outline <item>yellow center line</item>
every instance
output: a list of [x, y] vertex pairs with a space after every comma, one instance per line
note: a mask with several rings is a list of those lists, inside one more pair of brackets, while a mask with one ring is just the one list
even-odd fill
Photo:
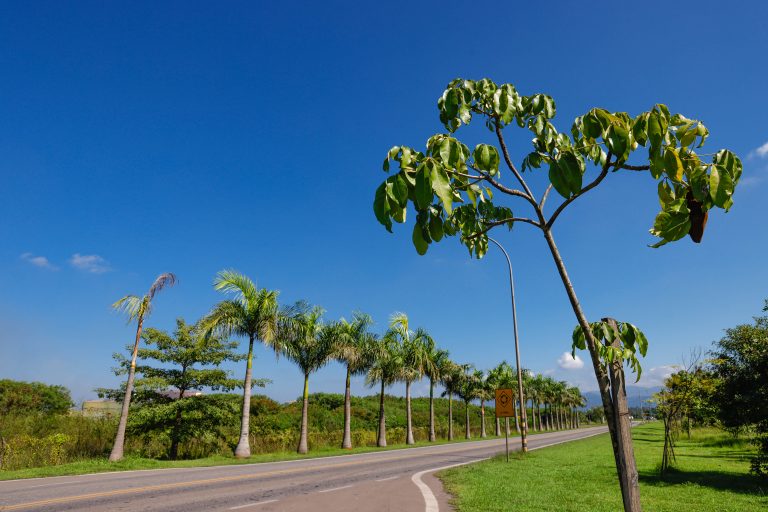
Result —
[[[366, 460], [336, 463], [299, 468], [287, 469], [241, 475], [163, 484], [122, 489], [56, 498], [16, 504], [12, 505], [0, 506], [0, 511], [8, 511], [83, 500], [97, 498], [141, 493], [189, 486], [193, 486], [232, 481], [246, 480], [285, 474], [352, 466], [380, 462], [386, 462], [412, 458], [412, 455], [405, 455], [372, 460]], [[445, 453], [445, 455], [452, 455], [456, 453], [477, 449], [477, 447], [469, 447]], [[436, 455], [442, 455], [439, 451]]]

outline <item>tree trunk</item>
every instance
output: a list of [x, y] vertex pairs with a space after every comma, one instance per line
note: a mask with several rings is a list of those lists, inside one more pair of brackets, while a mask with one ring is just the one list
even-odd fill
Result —
[[513, 399], [512, 404], [513, 409], [513, 413], [515, 420], [515, 426], [517, 433], [520, 433], [520, 425], [518, 416], [517, 411], [517, 401]]
[[498, 437], [502, 434], [501, 433], [500, 421], [499, 417], [496, 417], [495, 420], [495, 436]]
[[182, 412], [178, 402], [183, 398], [185, 390], [179, 390], [179, 398], [176, 400], [177, 404], [177, 408], [175, 416], [174, 423], [171, 434], [171, 444], [169, 452], [169, 458], [175, 461], [178, 457], [178, 449], [180, 441], [179, 435], [182, 424]]
[[471, 439], [470, 421], [469, 408], [469, 402], [465, 400], [465, 439]]
[[505, 417], [505, 430], [507, 437], [510, 433], [510, 426], [509, 417]]
[[406, 444], [409, 445], [415, 444], [412, 427], [411, 395], [411, 382], [406, 380], [406, 424], [407, 422]]
[[[625, 511], [640, 511], [641, 507], [639, 491], [639, 477], [636, 467], [631, 436], [631, 423], [626, 394], [622, 359], [610, 364], [610, 372], [611, 392], [614, 409], [614, 415], [615, 429], [618, 435], [618, 458], [620, 463], [619, 476], [622, 486], [622, 494]], [[614, 347], [619, 347], [618, 330], [615, 319], [606, 318], [602, 319], [615, 331]]]
[[539, 425], [540, 430], [546, 430], [543, 426], [541, 411], [541, 406], [540, 402], [537, 402], [536, 407], [537, 414]]
[[300, 438], [297, 450], [297, 453], [302, 454], [306, 454], [308, 451], [308, 444], [307, 440], [308, 434], [308, 380], [309, 374], [305, 372], [304, 378], [303, 401], [301, 423]]
[[352, 449], [351, 432], [351, 405], [350, 374], [349, 366], [347, 366], [346, 374], [345, 387], [344, 417], [344, 431], [342, 445], [343, 449]]
[[251, 454], [249, 439], [250, 404], [252, 381], [252, 363], [253, 355], [254, 335], [249, 336], [249, 348], [247, 358], [246, 374], [244, 379], [243, 400], [241, 415], [241, 427], [239, 440], [234, 452], [235, 458], [248, 458]]
[[481, 438], [485, 438], [487, 437], [486, 433], [485, 412], [484, 404], [484, 400], [481, 400], [481, 431], [480, 436]]
[[[606, 418], [615, 418], [614, 405], [611, 389], [611, 381], [599, 357], [596, 345], [597, 341], [592, 334], [589, 324], [576, 295], [563, 261], [555, 242], [550, 229], [543, 229], [544, 236], [553, 258], [575, 315], [579, 324], [583, 331], [597, 381]], [[639, 501], [639, 490], [637, 486], [637, 474], [635, 462], [631, 450], [631, 438], [621, 439], [619, 431], [615, 422], [609, 419], [608, 424], [613, 447], [615, 462], [622, 490], [622, 495], [626, 496], [630, 493], [624, 489], [624, 482], [633, 480], [629, 473], [634, 473], [634, 489], [631, 493], [636, 499], [624, 500], [625, 512], [641, 512], [641, 507]], [[620, 444], [630, 445], [630, 451], [618, 448]], [[631, 460], [626, 460], [626, 456], [632, 456]]]
[[452, 395], [450, 392], [448, 395], [448, 441], [452, 441], [454, 437], [453, 427], [452, 404]]
[[[534, 401], [532, 398], [531, 403], [531, 416], [532, 430], [536, 430], [537, 428], [537, 424], [536, 420], [535, 409]], [[540, 424], [539, 426], [539, 431], [540, 429]]]
[[385, 419], [384, 398], [385, 384], [382, 378], [381, 387], [380, 399], [379, 418], [379, 424], [377, 442], [377, 446], [382, 447], [387, 447], [386, 434], [386, 423]]
[[137, 355], [143, 324], [143, 316], [138, 317], [136, 336], [129, 371], [124, 398], [122, 405], [120, 418], [117, 432], [109, 458], [110, 462], [120, 461], [124, 455], [124, 445], [129, 409], [135, 377], [135, 372]]
[[434, 382], [432, 378], [430, 378], [429, 403], [429, 442], [436, 442], [435, 428], [434, 407]]

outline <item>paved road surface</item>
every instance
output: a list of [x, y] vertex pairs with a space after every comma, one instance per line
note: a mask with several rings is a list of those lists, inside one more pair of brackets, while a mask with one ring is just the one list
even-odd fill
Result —
[[[9, 481], [0, 481], [0, 511], [174, 511], [195, 512], [200, 511], [285, 512], [302, 511], [365, 512], [395, 511], [434, 512], [450, 510], [448, 499], [432, 472], [442, 467], [481, 460], [503, 451], [505, 442], [501, 439], [461, 443], [296, 461], [227, 466], [120, 472]], [[529, 436], [529, 445], [532, 449], [607, 432], [607, 427], [594, 427], [573, 431], [548, 433]], [[509, 448], [518, 449], [519, 440], [512, 437]]]

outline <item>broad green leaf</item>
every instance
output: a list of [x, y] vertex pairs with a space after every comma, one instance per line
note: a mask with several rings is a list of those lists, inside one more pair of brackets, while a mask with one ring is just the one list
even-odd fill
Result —
[[684, 168], [682, 162], [679, 157], [677, 151], [673, 148], [667, 147], [664, 152], [664, 165], [666, 174], [673, 180], [677, 182], [682, 182], [684, 172]]
[[568, 151], [563, 153], [558, 160], [558, 164], [559, 170], [563, 173], [563, 177], [571, 194], [576, 194], [582, 189], [583, 165], [580, 159], [572, 152]]
[[430, 219], [429, 228], [430, 236], [435, 242], [439, 242], [442, 238], [444, 233], [443, 230], [443, 223], [439, 216], [432, 216]]
[[666, 181], [660, 181], [657, 186], [658, 190], [658, 195], [661, 207], [664, 208], [675, 200], [675, 194], [673, 189], [669, 185]]
[[376, 190], [374, 202], [373, 206], [375, 215], [378, 221], [390, 232], [392, 232], [392, 222], [389, 213], [389, 205], [387, 199], [386, 182], [380, 185]]
[[569, 184], [564, 175], [565, 173], [560, 167], [557, 161], [553, 160], [550, 164], [548, 177], [553, 186], [558, 193], [565, 198], [569, 198], [571, 195], [571, 189]]
[[[448, 214], [452, 214], [452, 208], [453, 192], [450, 185], [450, 179], [442, 168], [435, 167], [431, 174], [431, 181], [432, 189], [442, 202], [445, 209]], [[430, 202], [432, 197], [430, 193]]]
[[620, 160], [625, 160], [628, 155], [629, 138], [627, 129], [624, 127], [613, 123], [608, 129], [606, 136], [606, 143], [610, 151]]
[[734, 185], [730, 173], [724, 167], [717, 165], [712, 165], [709, 180], [709, 188], [710, 196], [714, 204], [722, 208], [726, 208], [726, 204], [729, 200], [734, 191]]
[[442, 161], [450, 167], [454, 167], [459, 162], [460, 154], [459, 146], [456, 140], [447, 136], [440, 145], [439, 150], [439, 154]]
[[650, 140], [652, 149], [659, 149], [663, 140], [663, 128], [660, 116], [657, 112], [653, 111], [648, 115], [648, 124], [647, 128], [648, 138]]
[[415, 201], [417, 209], [422, 210], [431, 205], [433, 197], [432, 178], [429, 168], [426, 164], [423, 164], [418, 167], [416, 174], [415, 195]]
[[690, 212], [686, 204], [685, 198], [681, 198], [669, 205], [657, 215], [653, 227], [650, 231], [653, 235], [663, 239], [664, 242], [668, 242], [678, 240], [687, 235], [690, 230], [691, 225], [689, 216]]
[[478, 168], [490, 173], [491, 175], [495, 174], [498, 169], [499, 163], [499, 154], [495, 147], [487, 144], [477, 144], [473, 153], [473, 157]]
[[413, 229], [412, 237], [412, 241], [419, 255], [424, 255], [427, 251], [428, 247], [428, 243], [424, 238], [422, 232], [422, 226], [415, 222]]

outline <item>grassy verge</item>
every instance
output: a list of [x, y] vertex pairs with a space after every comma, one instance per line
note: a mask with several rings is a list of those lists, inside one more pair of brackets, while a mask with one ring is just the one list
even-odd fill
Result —
[[[478, 511], [504, 511], [613, 512], [623, 509], [608, 434], [534, 451], [523, 457], [516, 454], [508, 464], [500, 458], [442, 472], [438, 475], [454, 498], [454, 504], [459, 512]], [[768, 509], [768, 485], [748, 473], [748, 458], [754, 451], [747, 441], [735, 439], [717, 429], [697, 429], [689, 440], [683, 434], [676, 445], [677, 464], [662, 480], [657, 473], [664, 441], [661, 421], [636, 427], [633, 432], [635, 452], [640, 475], [641, 495], [644, 511], [728, 511], [739, 512]]]
[[[419, 441], [415, 445], [391, 444], [384, 448], [365, 446], [351, 449], [331, 448], [317, 449], [305, 455], [300, 455], [294, 452], [281, 452], [255, 455], [247, 459], [237, 459], [233, 457], [219, 456], [188, 460], [181, 460], [173, 461], [152, 459], [128, 456], [120, 462], [110, 463], [105, 458], [91, 459], [64, 464], [8, 471], [0, 471], [0, 480], [6, 480], [30, 478], [73, 475], [103, 472], [133, 470], [217, 466], [283, 461], [382, 451], [423, 446], [431, 446], [450, 443], [444, 439], [432, 443], [425, 441]], [[469, 440], [457, 439], [450, 442], [457, 443], [476, 441], [481, 439], [475, 438]], [[493, 435], [485, 439], [497, 439]]]

